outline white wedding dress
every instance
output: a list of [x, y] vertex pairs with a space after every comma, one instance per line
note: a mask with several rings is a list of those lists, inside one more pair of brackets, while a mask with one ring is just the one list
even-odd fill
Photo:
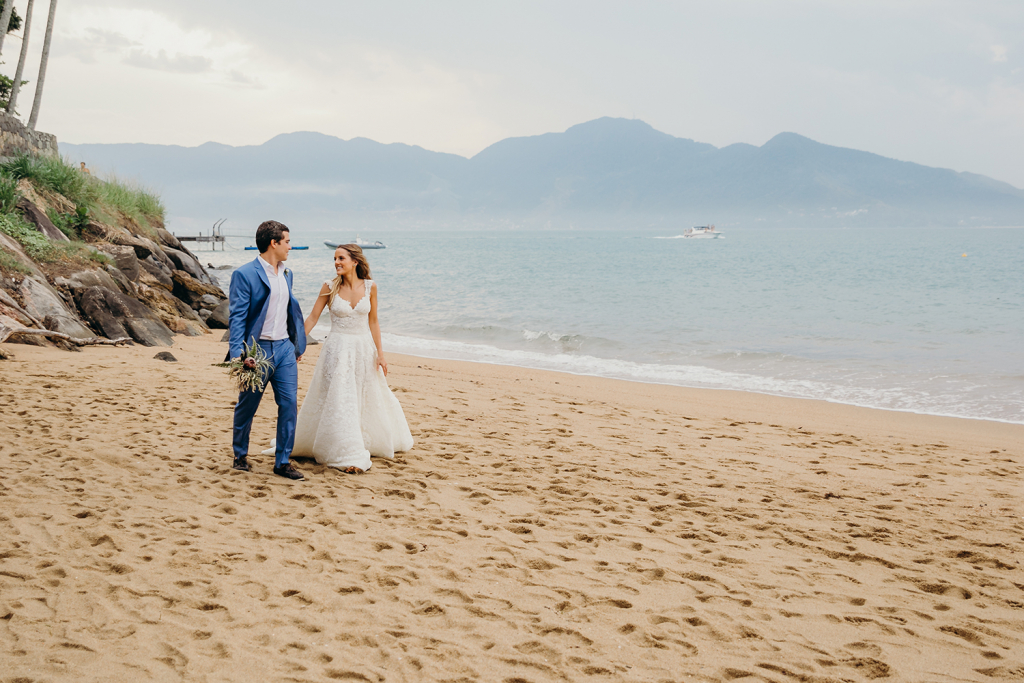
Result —
[[335, 296], [330, 308], [331, 330], [320, 353], [312, 380], [298, 415], [293, 455], [315, 457], [318, 463], [337, 468], [357, 467], [368, 471], [371, 466], [371, 455], [392, 459], [395, 452], [407, 451], [413, 446], [413, 439], [401, 406], [389, 387], [383, 371], [378, 367], [376, 349], [368, 323], [372, 280], [365, 280], [365, 294], [353, 309], [343, 297]]

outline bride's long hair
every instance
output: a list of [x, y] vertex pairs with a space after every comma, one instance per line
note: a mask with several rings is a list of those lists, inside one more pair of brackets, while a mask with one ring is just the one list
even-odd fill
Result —
[[[343, 244], [336, 248], [345, 250], [356, 263], [356, 274], [359, 279], [368, 281], [371, 277], [370, 267], [366, 258], [361, 248], [355, 244]], [[343, 277], [339, 274], [334, 279], [331, 284], [328, 305], [328, 309], [332, 304], [334, 299], [343, 283]]]

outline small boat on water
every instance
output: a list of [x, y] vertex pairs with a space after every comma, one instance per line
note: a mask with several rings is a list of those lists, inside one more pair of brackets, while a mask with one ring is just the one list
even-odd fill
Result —
[[248, 250], [256, 250], [259, 249], [255, 246], [247, 246], [243, 249]]
[[[362, 249], [383, 249], [387, 247], [382, 241], [373, 241], [363, 240], [357, 236], [353, 243], [360, 247]], [[325, 241], [324, 244], [331, 249], [335, 249], [343, 244], [339, 242]]]
[[687, 230], [683, 235], [684, 238], [692, 238], [715, 239], [724, 237], [722, 233], [717, 232], [714, 225], [710, 225], [708, 226], [695, 226]]

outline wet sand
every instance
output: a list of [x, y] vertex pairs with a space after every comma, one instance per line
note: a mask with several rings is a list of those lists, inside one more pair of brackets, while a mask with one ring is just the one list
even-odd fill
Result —
[[[899, 413], [734, 392], [682, 389], [505, 367], [391, 356], [390, 381], [404, 407], [417, 443], [413, 450], [354, 477], [298, 459], [307, 480], [295, 483], [271, 475], [272, 457], [258, 455], [273, 435], [275, 406], [266, 396], [253, 430], [251, 475], [230, 470], [231, 389], [219, 367], [226, 346], [208, 337], [176, 339], [174, 364], [152, 359], [158, 348], [93, 348], [78, 353], [8, 344], [16, 359], [0, 362], [0, 467], [0, 681], [315, 681], [338, 680], [393, 681], [865, 681], [987, 681], [1024, 678], [1024, 507], [1021, 496], [1024, 426]], [[300, 398], [309, 383], [318, 346], [300, 363]]]

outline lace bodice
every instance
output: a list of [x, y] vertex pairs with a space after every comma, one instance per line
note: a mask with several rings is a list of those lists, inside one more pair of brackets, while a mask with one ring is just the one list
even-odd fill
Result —
[[[371, 309], [370, 296], [373, 285], [373, 280], [365, 280], [365, 291], [363, 296], [353, 308], [342, 296], [335, 296], [329, 309], [331, 322], [331, 333], [352, 334], [369, 333], [368, 316]], [[326, 284], [331, 285], [330, 280]]]

